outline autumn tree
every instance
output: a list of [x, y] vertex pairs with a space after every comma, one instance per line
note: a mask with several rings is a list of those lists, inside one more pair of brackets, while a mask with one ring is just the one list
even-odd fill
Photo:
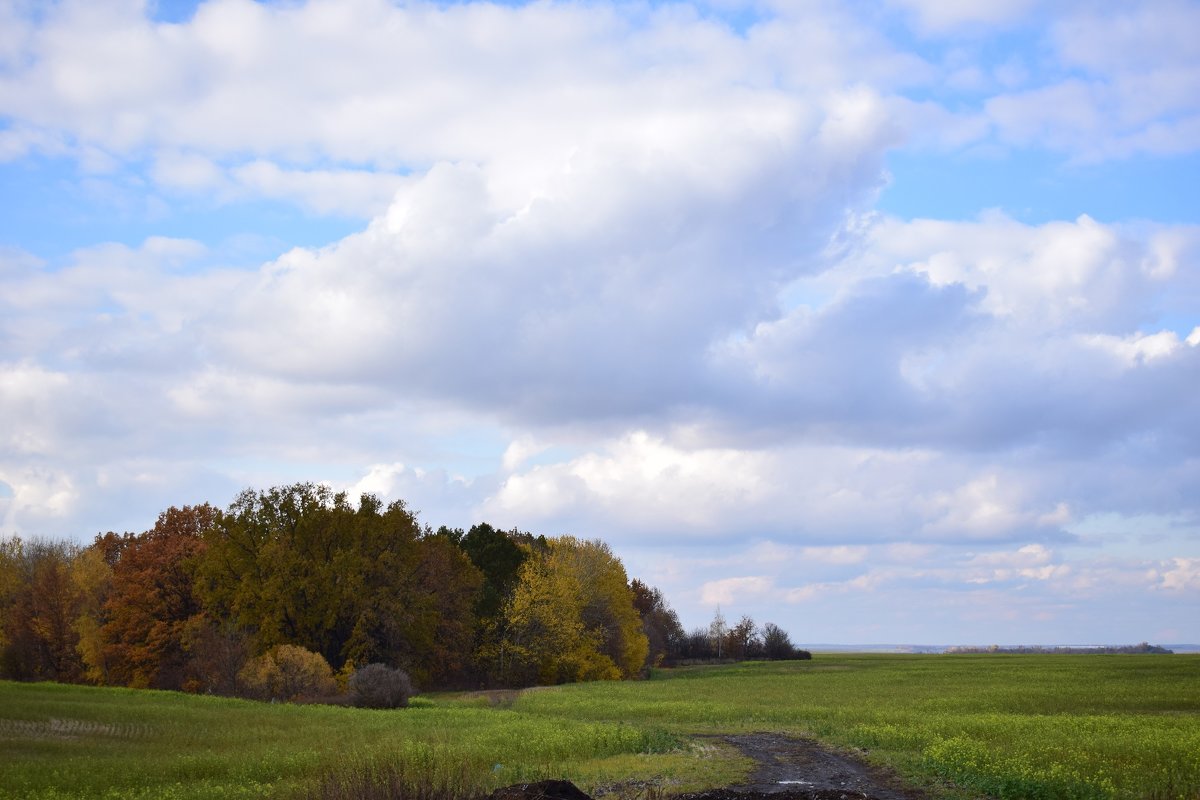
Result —
[[704, 627], [696, 627], [686, 634], [682, 643], [680, 655], [681, 659], [700, 660], [705, 660], [715, 657], [716, 650], [708, 628]]
[[743, 614], [737, 625], [729, 628], [725, 635], [725, 656], [741, 662], [755, 656], [758, 648], [758, 634], [754, 622], [749, 615]]
[[505, 643], [513, 655], [514, 677], [535, 677], [539, 683], [557, 683], [581, 680], [613, 679], [638, 675], [649, 649], [624, 568], [605, 543], [563, 537], [549, 540], [546, 552], [532, 552], [521, 568], [519, 580], [505, 613], [509, 632]]
[[110, 680], [103, 629], [107, 616], [107, 602], [110, 596], [113, 582], [113, 570], [103, 549], [93, 546], [81, 550], [72, 562], [70, 574], [76, 595], [75, 617], [72, 626], [77, 638], [76, 649], [84, 665], [84, 678], [91, 683], [106, 685]]
[[186, 691], [230, 696], [238, 694], [238, 677], [250, 656], [250, 638], [247, 632], [230, 620], [216, 618], [205, 611], [191, 617], [181, 630], [181, 645], [187, 657], [182, 688]]
[[127, 537], [112, 573], [112, 589], [106, 604], [106, 621], [103, 626], [105, 668], [112, 681], [126, 686], [179, 689], [183, 686], [188, 655], [184, 643], [188, 621], [202, 612], [201, 600], [194, 589], [197, 558], [204, 550], [204, 537], [220, 524], [221, 512], [208, 504], [172, 508], [160, 514], [154, 527], [141, 535]]
[[9, 646], [16, 632], [14, 623], [16, 603], [23, 587], [23, 542], [18, 536], [0, 540], [0, 676], [8, 676], [7, 663], [10, 658]]
[[46, 680], [74, 682], [82, 679], [85, 669], [78, 651], [78, 635], [74, 626], [78, 611], [78, 594], [71, 578], [71, 567], [80, 550], [78, 546], [67, 543], [36, 540], [25, 541], [13, 536], [0, 549], [0, 578], [3, 594], [3, 650], [0, 654], [0, 673], [15, 680]]

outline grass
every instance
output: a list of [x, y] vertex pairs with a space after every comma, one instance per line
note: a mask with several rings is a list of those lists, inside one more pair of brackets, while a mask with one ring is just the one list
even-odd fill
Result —
[[1200, 656], [965, 655], [959, 656], [838, 655], [799, 664], [752, 664], [728, 668], [679, 671], [666, 680], [626, 686], [566, 687], [556, 692], [524, 694], [513, 708], [527, 714], [590, 720], [633, 719], [677, 732], [774, 730], [815, 737], [838, 746], [866, 751], [873, 760], [890, 765], [918, 783], [946, 779], [963, 788], [1003, 798], [1200, 798]]
[[960, 656], [820, 655], [812, 661], [664, 671], [649, 681], [576, 685], [526, 692], [497, 704], [494, 696], [450, 695], [421, 698], [401, 712], [267, 704], [156, 692], [0, 682], [0, 798], [90, 798], [351, 797], [363, 781], [421, 784], [464, 797], [517, 781], [567, 776], [588, 790], [653, 781], [672, 790], [727, 784], [738, 780], [750, 766], [730, 752], [689, 740], [690, 734], [772, 730], [816, 737], [837, 746], [855, 749], [942, 793], [1017, 798], [1200, 798], [1200, 656], [964, 655]]

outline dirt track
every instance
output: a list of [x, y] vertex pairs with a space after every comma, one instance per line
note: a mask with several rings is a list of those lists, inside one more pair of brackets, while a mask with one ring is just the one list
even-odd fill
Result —
[[757, 766], [747, 783], [723, 789], [681, 796], [680, 800], [740, 800], [768, 794], [774, 800], [789, 798], [812, 800], [920, 800], [926, 796], [915, 790], [904, 787], [894, 776], [881, 769], [867, 764], [849, 755], [826, 749], [811, 740], [791, 738], [777, 734], [761, 733], [718, 737], [736, 748], [744, 755], [754, 760]]
[[[925, 800], [926, 794], [902, 785], [895, 776], [880, 768], [869, 765], [847, 754], [827, 749], [813, 741], [770, 733], [704, 737], [727, 743], [755, 762], [756, 767], [746, 783], [725, 788], [686, 794], [666, 794], [651, 784], [625, 784], [597, 792], [596, 797], [607, 797], [637, 787], [641, 797], [665, 800]], [[489, 800], [593, 800], [568, 781], [551, 780], [508, 787], [492, 794]]]

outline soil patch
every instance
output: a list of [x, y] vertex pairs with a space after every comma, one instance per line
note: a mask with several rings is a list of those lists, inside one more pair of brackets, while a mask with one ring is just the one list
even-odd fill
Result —
[[759, 733], [718, 737], [755, 761], [756, 767], [747, 783], [729, 788], [679, 796], [679, 800], [740, 800], [769, 795], [771, 800], [922, 800], [927, 796], [917, 790], [906, 787], [892, 774], [884, 769], [867, 764], [851, 755], [825, 748], [811, 740], [790, 737], [769, 733]]
[[[610, 787], [596, 793], [597, 798], [636, 791], [635, 797], [643, 797], [647, 800], [926, 800], [927, 796], [920, 791], [906, 786], [893, 774], [886, 770], [866, 763], [850, 754], [826, 748], [811, 740], [770, 733], [703, 737], [727, 743], [755, 762], [755, 770], [744, 784], [697, 793], [665, 794], [660, 788], [649, 784], [633, 783]], [[507, 787], [492, 794], [489, 800], [592, 800], [567, 781], [543, 781]]]

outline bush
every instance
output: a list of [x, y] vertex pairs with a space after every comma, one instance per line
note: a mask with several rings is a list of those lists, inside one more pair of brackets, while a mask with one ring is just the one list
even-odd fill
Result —
[[293, 645], [278, 645], [260, 656], [249, 661], [239, 673], [238, 679], [243, 694], [258, 699], [288, 701], [301, 697], [321, 697], [336, 693], [336, 683], [330, 666], [321, 655]]
[[364, 708], [395, 708], [406, 707], [410, 698], [414, 693], [411, 681], [407, 673], [380, 663], [369, 664], [358, 670], [350, 677], [348, 685], [353, 705]]

